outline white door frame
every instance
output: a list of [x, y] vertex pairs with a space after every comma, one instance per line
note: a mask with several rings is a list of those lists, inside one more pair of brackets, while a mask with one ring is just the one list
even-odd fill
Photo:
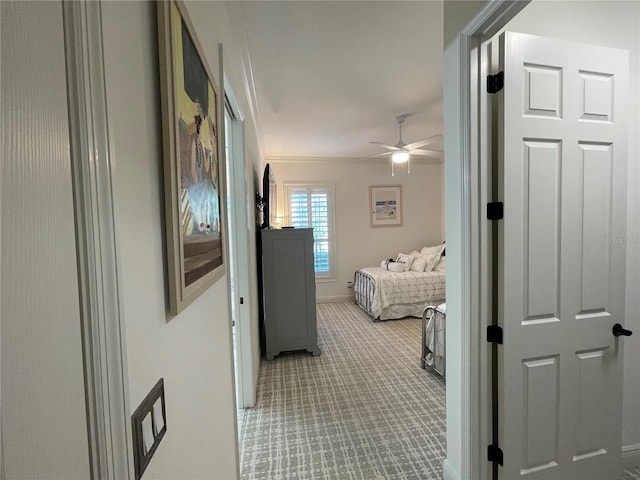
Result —
[[[238, 408], [254, 407], [256, 400], [256, 386], [254, 382], [254, 353], [252, 345], [252, 334], [250, 308], [253, 303], [252, 292], [249, 281], [250, 276], [249, 252], [252, 247], [251, 237], [248, 228], [249, 224], [246, 201], [246, 162], [244, 145], [245, 131], [245, 116], [236, 98], [230, 80], [224, 77], [224, 91], [234, 118], [229, 126], [231, 146], [230, 153], [232, 158], [228, 159], [231, 168], [227, 170], [232, 187], [230, 201], [233, 206], [233, 217], [229, 227], [230, 233], [233, 229], [234, 253], [234, 260], [236, 267], [236, 298], [241, 296], [245, 299], [242, 305], [237, 301], [235, 302], [236, 320], [236, 342], [239, 372], [237, 371], [239, 400]], [[231, 284], [231, 276], [229, 271], [229, 281]]]
[[67, 91], [69, 107], [69, 122], [80, 305], [85, 383], [85, 394], [91, 478], [117, 480], [133, 478], [133, 463], [129, 411], [129, 400], [124, 319], [122, 310], [117, 245], [117, 227], [112, 180], [113, 176], [106, 99], [101, 8], [101, 2], [78, 2], [70, 0], [63, 2], [64, 35], [67, 70]]
[[[459, 303], [459, 318], [448, 318], [457, 336], [448, 335], [447, 351], [460, 351], [460, 358], [448, 363], [447, 408], [447, 458], [444, 464], [444, 478], [448, 480], [471, 478], [481, 480], [491, 479], [491, 465], [485, 457], [492, 433], [491, 404], [490, 350], [485, 334], [491, 309], [492, 291], [488, 282], [491, 262], [489, 244], [491, 238], [486, 219], [484, 205], [488, 202], [491, 183], [489, 164], [490, 132], [486, 123], [487, 107], [482, 94], [488, 72], [487, 57], [482, 50], [482, 43], [493, 36], [524, 8], [531, 0], [494, 0], [484, 5], [461, 31], [450, 47], [445, 50], [445, 111], [453, 116], [445, 119], [445, 170], [445, 189], [450, 191], [447, 195], [447, 240], [455, 255], [459, 255], [459, 268], [453, 275], [455, 295], [450, 296], [448, 287], [448, 303]], [[447, 168], [447, 163], [455, 162], [453, 167]], [[451, 365], [459, 371], [452, 373]]]

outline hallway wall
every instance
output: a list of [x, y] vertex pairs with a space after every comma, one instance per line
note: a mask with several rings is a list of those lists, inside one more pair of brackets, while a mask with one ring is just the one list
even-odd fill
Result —
[[[112, 151], [115, 174], [114, 178], [124, 316], [126, 327], [130, 407], [132, 412], [160, 377], [165, 381], [168, 431], [144, 475], [149, 479], [201, 478], [232, 479], [238, 478], [235, 411], [227, 275], [219, 280], [175, 318], [168, 313], [164, 228], [163, 167], [158, 66], [156, 11], [154, 2], [103, 2], [103, 22], [107, 93]], [[218, 41], [225, 44], [227, 74], [242, 108], [248, 112], [235, 40], [225, 2], [188, 2], [187, 7], [213, 74], [218, 79]], [[249, 118], [245, 131], [247, 146], [247, 191], [250, 196], [255, 190], [261, 159], [254, 129]]]

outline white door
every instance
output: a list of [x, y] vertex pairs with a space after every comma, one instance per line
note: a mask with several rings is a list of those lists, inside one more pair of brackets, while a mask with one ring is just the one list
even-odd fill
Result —
[[499, 443], [504, 453], [503, 479], [616, 480], [620, 477], [623, 337], [615, 337], [611, 331], [615, 323], [624, 324], [625, 252], [623, 241], [625, 234], [626, 141], [625, 97], [628, 73], [628, 52], [508, 32], [500, 37], [500, 60], [505, 80], [500, 102], [499, 183], [505, 218], [499, 222], [499, 322], [504, 330], [504, 344], [499, 347]]

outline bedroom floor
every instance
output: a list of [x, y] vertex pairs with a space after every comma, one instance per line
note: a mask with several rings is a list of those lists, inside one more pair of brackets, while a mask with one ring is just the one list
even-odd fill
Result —
[[445, 388], [442, 378], [420, 368], [420, 319], [409, 319], [375, 323], [353, 303], [318, 304], [318, 333], [322, 356], [314, 357], [306, 353], [294, 353], [281, 355], [271, 362], [262, 361], [256, 407], [245, 410], [242, 432], [241, 467], [242, 479], [441, 479], [445, 447]]
[[[421, 320], [412, 318], [396, 321], [374, 322], [353, 303], [331, 303], [317, 305], [319, 343], [322, 350], [320, 358], [302, 352], [281, 355], [271, 362], [262, 361], [258, 385], [258, 400], [254, 408], [244, 410], [242, 422], [240, 467], [242, 480], [320, 480], [364, 479], [368, 480], [405, 479], [441, 479], [446, 445], [445, 382], [435, 374], [420, 368]], [[640, 468], [626, 470], [621, 480], [640, 480]]]

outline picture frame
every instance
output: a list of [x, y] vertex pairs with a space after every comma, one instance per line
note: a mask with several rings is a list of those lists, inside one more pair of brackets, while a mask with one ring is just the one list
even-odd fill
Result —
[[402, 226], [402, 189], [401, 185], [395, 185], [375, 186], [369, 186], [369, 211], [370, 227], [397, 227]]
[[164, 183], [169, 310], [175, 316], [223, 276], [225, 271], [224, 248], [225, 219], [223, 215], [224, 187], [224, 130], [220, 92], [211, 71], [183, 2], [171, 1], [157, 3], [160, 82], [162, 115]]

